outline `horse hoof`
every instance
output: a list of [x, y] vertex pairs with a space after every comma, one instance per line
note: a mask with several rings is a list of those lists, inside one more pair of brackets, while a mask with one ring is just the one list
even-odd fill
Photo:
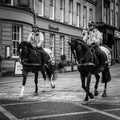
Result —
[[33, 96], [38, 96], [38, 93], [36, 91]]
[[52, 89], [56, 88], [55, 87], [55, 85], [51, 85]]
[[92, 100], [94, 97], [95, 96], [91, 93], [89, 93], [89, 96]]
[[107, 95], [108, 94], [104, 93], [103, 92], [102, 97], [107, 97]]
[[98, 96], [99, 94], [98, 90], [97, 92], [96, 90], [94, 93], [95, 96]]
[[23, 95], [19, 95], [19, 99], [23, 99]]
[[84, 105], [88, 105], [88, 101], [84, 101], [80, 104]]

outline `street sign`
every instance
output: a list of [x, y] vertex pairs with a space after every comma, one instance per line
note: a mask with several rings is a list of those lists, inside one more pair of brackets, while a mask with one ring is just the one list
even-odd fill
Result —
[[15, 70], [15, 75], [22, 75], [22, 66], [20, 62], [16, 61], [15, 64], [15, 69], [14, 72]]

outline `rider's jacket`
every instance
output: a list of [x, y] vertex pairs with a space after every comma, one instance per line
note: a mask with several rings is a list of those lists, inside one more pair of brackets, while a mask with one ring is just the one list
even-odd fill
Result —
[[99, 30], [95, 28], [95, 29], [92, 30], [88, 32], [85, 32], [83, 37], [83, 41], [85, 41], [88, 45], [92, 45], [94, 43], [98, 44], [99, 46], [102, 42], [102, 35]]
[[28, 37], [27, 41], [30, 42], [31, 42], [31, 44], [35, 47], [42, 47], [42, 45], [44, 41], [43, 34], [40, 32], [31, 32]]

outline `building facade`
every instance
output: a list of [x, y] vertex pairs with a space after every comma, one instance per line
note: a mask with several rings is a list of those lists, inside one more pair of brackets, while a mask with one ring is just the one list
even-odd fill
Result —
[[96, 16], [96, 20], [98, 27], [103, 34], [103, 45], [107, 45], [108, 47], [112, 49], [112, 57], [116, 62], [120, 60], [120, 50], [119, 52], [120, 48], [119, 49], [120, 43], [119, 41], [120, 37], [120, 21], [119, 23], [120, 17], [120, 10], [119, 6], [120, 4], [120, 0], [97, 0], [96, 13], [97, 13]]
[[[64, 54], [66, 55], [66, 61], [74, 61], [72, 58], [70, 49], [67, 41], [71, 41], [71, 38], [78, 38], [82, 39], [82, 33], [83, 29], [87, 29], [88, 27], [88, 22], [92, 21], [97, 22], [99, 28], [103, 34], [103, 38], [104, 38], [103, 44], [107, 44], [110, 48], [114, 49], [114, 55], [113, 55], [116, 59], [116, 55], [118, 52], [117, 50], [115, 54], [115, 49], [120, 50], [119, 49], [118, 46], [115, 48], [115, 38], [114, 40], [115, 29], [119, 34], [119, 30], [120, 26], [118, 22], [120, 21], [118, 20], [120, 15], [117, 15], [120, 13], [118, 8], [119, 6], [119, 1], [115, 0], [110, 0], [112, 1], [106, 0], [51, 0], [1, 0], [0, 3], [0, 55], [1, 55], [3, 59], [1, 65], [2, 70], [1, 72], [2, 74], [7, 71], [10, 71], [14, 73], [15, 63], [15, 62], [19, 60], [19, 57], [17, 51], [18, 44], [22, 41], [26, 41], [29, 34], [32, 30], [32, 25], [37, 24], [44, 37], [44, 42], [45, 40], [43, 47], [49, 48], [53, 51], [56, 61], [59, 62], [60, 60], [60, 56]], [[119, 36], [116, 36], [116, 45], [118, 45], [119, 40]]]
[[1, 72], [2, 74], [7, 71], [9, 71], [14, 72], [15, 62], [19, 60], [19, 57], [17, 51], [18, 44], [22, 41], [27, 39], [28, 35], [32, 30], [32, 26], [36, 23], [39, 27], [41, 32], [43, 33], [45, 42], [44, 43], [43, 47], [49, 48], [53, 51], [56, 61], [60, 61], [60, 56], [64, 54], [66, 55], [66, 60], [70, 61], [72, 60], [71, 53], [70, 49], [68, 45], [68, 41], [71, 41], [71, 38], [77, 37], [81, 39], [82, 39], [82, 31], [83, 29], [87, 29], [87, 25], [89, 21], [95, 21], [95, 11], [96, 1], [86, 0], [1, 0], [0, 3], [0, 55], [1, 55], [3, 59], [1, 65], [2, 70]]

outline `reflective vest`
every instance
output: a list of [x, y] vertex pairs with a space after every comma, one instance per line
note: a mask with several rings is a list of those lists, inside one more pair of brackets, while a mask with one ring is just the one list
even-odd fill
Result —
[[44, 41], [43, 34], [40, 32], [34, 33], [36, 32], [34, 32], [30, 33], [30, 35], [28, 37], [27, 41], [30, 42], [31, 42], [31, 44], [35, 47], [42, 47], [42, 45]]
[[102, 42], [102, 35], [99, 31], [98, 29], [94, 29], [91, 31], [88, 32], [90, 33], [86, 32], [87, 33], [83, 36], [83, 40], [89, 45], [94, 44], [92, 43], [97, 43], [99, 46]]

